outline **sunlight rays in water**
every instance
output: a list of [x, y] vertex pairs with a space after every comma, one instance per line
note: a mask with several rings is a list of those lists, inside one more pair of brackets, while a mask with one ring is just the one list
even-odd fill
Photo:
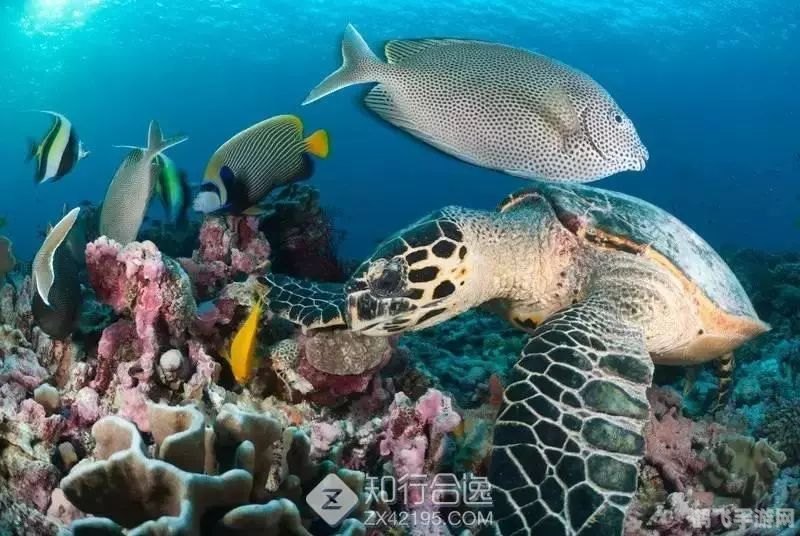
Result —
[[25, 5], [25, 10], [21, 24], [26, 34], [54, 34], [82, 27], [96, 10], [102, 6], [105, 0], [26, 0]]

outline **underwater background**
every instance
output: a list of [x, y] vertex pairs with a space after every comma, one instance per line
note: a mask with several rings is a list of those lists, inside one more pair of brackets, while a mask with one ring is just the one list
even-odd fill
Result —
[[[363, 479], [431, 472], [485, 476], [503, 389], [529, 335], [478, 308], [432, 328], [393, 337], [366, 337], [343, 330], [305, 332], [261, 309], [267, 271], [338, 282], [386, 236], [445, 204], [487, 209], [530, 182], [464, 163], [431, 148], [368, 113], [360, 101], [365, 87], [347, 88], [308, 106], [299, 105], [310, 89], [340, 64], [341, 31], [352, 22], [376, 52], [387, 39], [437, 36], [485, 39], [534, 50], [584, 71], [610, 92], [634, 124], [650, 155], [646, 170], [616, 174], [593, 185], [640, 197], [678, 217], [722, 254], [771, 331], [737, 349], [726, 402], [716, 405], [722, 383], [712, 362], [692, 367], [656, 367], [637, 489], [627, 514], [623, 536], [795, 536], [800, 533], [800, 101], [800, 3], [781, 0], [455, 0], [446, 2], [354, 0], [0, 0], [0, 235], [13, 241], [16, 267], [0, 240], [0, 536], [80, 534], [79, 526], [118, 536], [125, 529], [174, 525], [191, 534], [268, 534], [363, 536], [373, 511]], [[192, 215], [191, 226], [171, 227], [155, 200], [139, 238], [126, 246], [91, 235], [75, 271], [81, 296], [68, 337], [51, 334], [35, 311], [38, 293], [29, 262], [65, 209], [82, 206], [80, 231], [93, 224], [113, 173], [127, 152], [112, 145], [145, 145], [149, 121], [158, 120], [166, 136], [185, 134], [190, 140], [167, 151], [196, 188], [212, 152], [241, 129], [277, 114], [298, 114], [307, 133], [324, 128], [330, 133], [331, 156], [316, 160], [312, 179], [274, 193], [266, 217]], [[69, 118], [91, 154], [62, 180], [35, 185], [33, 164], [25, 162], [26, 138], [40, 139], [51, 120], [39, 110], [56, 110]], [[358, 495], [358, 505], [337, 528], [325, 523], [303, 498], [333, 473]], [[444, 515], [480, 512], [479, 507], [380, 503], [383, 513]], [[395, 519], [368, 534], [459, 535], [464, 523], [433, 530], [426, 522], [399, 531]], [[235, 342], [243, 332], [251, 346], [233, 357]], [[773, 515], [761, 525], [736, 515]], [[262, 530], [240, 530], [250, 522]]]
[[[233, 1], [7, 0], [0, 5], [0, 161], [4, 162], [1, 210], [20, 257], [31, 257], [39, 245], [38, 230], [83, 199], [99, 203], [124, 151], [111, 145], [144, 145], [148, 120], [158, 119], [167, 134], [184, 133], [191, 139], [169, 154], [199, 184], [208, 157], [225, 140], [248, 125], [280, 113], [299, 113], [309, 130], [325, 127], [331, 135], [332, 157], [317, 164], [313, 182], [346, 235], [343, 253], [359, 259], [371, 251], [376, 241], [433, 209], [449, 204], [491, 208], [510, 191], [525, 186], [525, 181], [468, 165], [440, 153], [368, 114], [359, 102], [365, 88], [351, 88], [305, 108], [299, 105], [310, 89], [340, 62], [339, 41], [343, 27], [351, 21], [374, 48], [390, 38], [432, 36], [470, 37], [502, 42], [541, 52], [583, 70], [605, 87], [632, 119], [651, 154], [645, 173], [622, 173], [599, 184], [646, 199], [679, 217], [714, 246], [732, 245], [788, 250], [800, 248], [800, 150], [797, 52], [800, 48], [800, 3], [780, 0], [633, 0], [457, 1], [437, 3], [411, 1], [237, 0]], [[50, 118], [23, 112], [30, 109], [54, 109], [70, 117], [91, 154], [66, 180], [34, 187], [32, 167], [24, 163], [26, 137], [39, 138]]]

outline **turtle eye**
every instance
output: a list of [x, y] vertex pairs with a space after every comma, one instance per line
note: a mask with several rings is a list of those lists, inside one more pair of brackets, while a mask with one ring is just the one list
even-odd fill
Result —
[[369, 286], [374, 293], [380, 296], [389, 296], [397, 294], [403, 288], [403, 281], [405, 274], [404, 264], [397, 258], [388, 261], [383, 259], [376, 262], [370, 269], [368, 275]]

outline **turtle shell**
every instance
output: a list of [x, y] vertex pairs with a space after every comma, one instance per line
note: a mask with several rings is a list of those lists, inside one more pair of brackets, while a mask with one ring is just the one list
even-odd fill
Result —
[[543, 184], [535, 188], [536, 192], [548, 199], [560, 220], [571, 231], [608, 246], [641, 254], [653, 249], [669, 262], [698, 288], [721, 310], [732, 315], [751, 318], [758, 321], [758, 317], [742, 285], [725, 262], [708, 243], [678, 219], [660, 208], [637, 198], [623, 194], [579, 185]]

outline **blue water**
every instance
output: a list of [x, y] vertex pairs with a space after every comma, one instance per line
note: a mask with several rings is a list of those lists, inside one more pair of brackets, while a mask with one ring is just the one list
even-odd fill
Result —
[[[308, 129], [327, 128], [332, 136], [332, 155], [319, 165], [312, 180], [348, 235], [343, 250], [356, 258], [369, 252], [377, 240], [429, 211], [449, 203], [488, 208], [526, 181], [466, 165], [415, 141], [364, 111], [358, 100], [363, 90], [350, 88], [307, 107], [298, 106], [309, 90], [339, 64], [339, 39], [346, 22], [353, 22], [377, 51], [384, 40], [397, 37], [462, 36], [498, 41], [536, 50], [584, 70], [609, 90], [635, 123], [652, 156], [646, 172], [621, 174], [596, 184], [640, 196], [679, 216], [713, 244], [783, 249], [800, 248], [800, 130], [799, 3], [782, 0], [638, 0], [503, 0], [402, 1], [190, 0], [5, 0], [0, 7], [0, 184], [0, 214], [9, 220], [4, 232], [14, 239], [19, 257], [32, 256], [41, 240], [36, 230], [59, 218], [64, 204], [71, 206], [84, 199], [99, 202], [124, 153], [112, 144], [144, 144], [149, 119], [159, 119], [167, 135], [180, 132], [190, 135], [190, 141], [168, 152], [198, 182], [210, 154], [228, 137], [258, 120], [281, 113], [298, 113]], [[24, 163], [26, 136], [40, 137], [50, 120], [23, 109], [56, 109], [71, 118], [92, 155], [59, 183], [34, 186], [32, 166]]]

